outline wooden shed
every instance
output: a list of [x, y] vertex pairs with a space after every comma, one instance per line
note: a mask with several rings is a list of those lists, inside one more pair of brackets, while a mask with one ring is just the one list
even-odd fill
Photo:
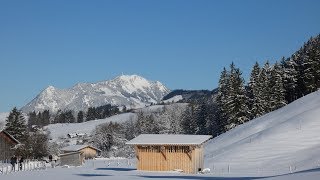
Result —
[[204, 143], [212, 137], [208, 135], [177, 135], [155, 134], [142, 134], [128, 142], [125, 144], [134, 145], [136, 153], [137, 161], [137, 170], [156, 171], [164, 171], [181, 170], [186, 173], [196, 173], [202, 170], [204, 165]]
[[62, 166], [66, 165], [73, 166], [81, 166], [83, 164], [84, 160], [83, 152], [82, 152], [76, 151], [78, 152], [73, 152], [61, 154], [59, 155], [60, 159], [60, 165]]
[[5, 161], [3, 160], [8, 160], [13, 156], [15, 152], [15, 147], [21, 143], [17, 140], [15, 138], [5, 131], [1, 131], [0, 134], [0, 160]]
[[62, 149], [63, 153], [78, 152], [82, 152], [85, 159], [91, 159], [96, 157], [100, 155], [101, 151], [101, 150], [98, 149], [89, 145], [71, 145], [73, 146], [69, 146], [65, 147]]

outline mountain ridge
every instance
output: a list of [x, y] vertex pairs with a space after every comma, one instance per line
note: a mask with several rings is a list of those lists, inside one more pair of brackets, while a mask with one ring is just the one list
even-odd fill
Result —
[[95, 107], [107, 104], [110, 104], [118, 106], [125, 106], [128, 108], [138, 108], [153, 103], [160, 102], [163, 97], [171, 91], [159, 81], [151, 81], [137, 75], [121, 75], [114, 78], [115, 79], [101, 81], [94, 83], [78, 83], [71, 87], [64, 89], [60, 89], [50, 85], [37, 95], [34, 99], [20, 109], [24, 112], [49, 110], [52, 112], [56, 112], [59, 110], [75, 110], [73, 111], [85, 110], [89, 107]]

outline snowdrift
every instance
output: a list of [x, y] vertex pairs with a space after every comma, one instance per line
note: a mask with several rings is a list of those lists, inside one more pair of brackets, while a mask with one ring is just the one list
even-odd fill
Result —
[[239, 126], [215, 138], [207, 143], [205, 151], [205, 166], [211, 168], [215, 172], [224, 173], [222, 172], [241, 174], [246, 175], [250, 174], [269, 175], [283, 174], [298, 171], [314, 168], [320, 165], [320, 90], [297, 100], [282, 108]]

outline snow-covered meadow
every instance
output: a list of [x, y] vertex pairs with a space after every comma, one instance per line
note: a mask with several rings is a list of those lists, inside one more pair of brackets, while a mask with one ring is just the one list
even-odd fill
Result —
[[216, 180], [238, 180], [261, 179], [265, 179], [284, 180], [288, 179], [293, 180], [298, 180], [303, 179], [314, 180], [319, 179], [320, 175], [320, 171], [318, 169], [295, 173], [276, 176], [266, 176], [262, 177], [246, 176], [235, 176], [231, 174], [220, 175], [216, 174], [187, 174], [171, 171], [173, 172], [154, 172], [140, 171], [136, 170], [135, 165], [135, 161], [126, 159], [98, 159], [96, 160], [91, 160], [87, 161], [83, 166], [77, 167], [60, 167], [41, 169], [29, 171], [20, 171], [12, 173], [4, 174], [0, 174], [0, 179], [3, 180], [44, 180], [42, 179], [51, 180], [63, 179], [70, 180], [85, 180], [89, 179], [94, 180], [108, 180], [143, 179], [194, 179], [203, 180], [207, 179]]

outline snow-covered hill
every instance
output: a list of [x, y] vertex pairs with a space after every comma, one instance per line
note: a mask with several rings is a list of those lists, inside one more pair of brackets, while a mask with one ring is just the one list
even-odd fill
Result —
[[206, 147], [205, 160], [206, 167], [214, 168], [216, 172], [230, 172], [238, 174], [247, 175], [251, 173], [268, 175], [283, 174], [308, 169], [317, 168], [320, 164], [320, 138], [319, 134], [320, 130], [320, 90], [302, 98], [280, 109], [246, 123], [209, 141]]
[[59, 109], [63, 110], [66, 109], [78, 111], [79, 110], [85, 110], [89, 107], [95, 107], [109, 104], [121, 106], [125, 106], [128, 108], [132, 108], [143, 107], [147, 104], [160, 102], [163, 97], [171, 91], [158, 81], [149, 81], [142, 77], [135, 75], [122, 75], [111, 80], [94, 83], [80, 83], [68, 89], [58, 89], [52, 86], [50, 86], [43, 91], [33, 100], [21, 109], [24, 112], [49, 110], [54, 113]]
[[104, 119], [94, 120], [81, 123], [65, 123], [51, 124], [45, 127], [50, 132], [50, 136], [54, 141], [58, 139], [59, 138], [66, 138], [68, 133], [69, 134], [73, 134], [78, 133], [91, 135], [92, 131], [99, 125], [110, 122], [115, 122], [119, 123], [124, 122], [131, 119], [134, 120], [136, 119], [136, 114], [132, 113], [125, 113], [123, 114], [117, 115]]
[[99, 125], [110, 122], [114, 122], [121, 123], [126, 121], [131, 120], [135, 121], [137, 117], [136, 113], [141, 111], [144, 113], [153, 113], [162, 111], [165, 107], [167, 110], [172, 109], [170, 110], [184, 109], [189, 104], [185, 103], [174, 103], [176, 104], [164, 105], [155, 105], [147, 107], [137, 109], [132, 113], [125, 113], [117, 115], [116, 115], [103, 119], [88, 121], [81, 123], [63, 123], [51, 124], [45, 127], [46, 129], [50, 131], [50, 135], [53, 140], [56, 140], [60, 138], [66, 138], [68, 133], [69, 134], [73, 134], [77, 133], [91, 135], [91, 134], [95, 128]]

